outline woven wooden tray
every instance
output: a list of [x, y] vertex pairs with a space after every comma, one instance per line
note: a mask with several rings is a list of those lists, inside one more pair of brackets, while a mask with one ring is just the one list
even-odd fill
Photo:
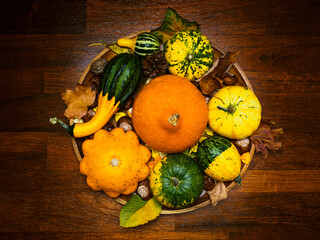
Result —
[[[208, 194], [203, 194], [194, 204], [186, 208], [180, 209], [175, 209], [163, 208], [161, 214], [176, 214], [189, 212], [197, 209], [201, 208], [210, 204], [210, 200]], [[99, 58], [103, 58], [109, 61], [113, 57], [116, 55], [114, 52], [107, 48], [106, 48], [97, 55], [88, 66], [83, 73], [78, 82], [80, 84], [88, 82], [93, 75], [90, 71], [90, 66], [92, 62]], [[229, 71], [230, 72], [238, 76], [239, 81], [240, 85], [246, 86], [250, 89], [253, 90], [251, 85], [245, 74], [236, 62]], [[72, 138], [72, 144], [78, 160], [81, 162], [83, 155], [81, 149], [82, 142], [78, 139]], [[250, 160], [248, 164], [244, 164], [242, 163], [240, 175], [242, 178], [250, 164], [254, 154], [255, 150], [255, 146], [253, 144], [250, 151]], [[214, 56], [215, 60], [214, 67], [218, 59], [226, 53], [218, 46], [213, 43], [211, 43], [213, 47], [214, 51]], [[131, 196], [120, 195], [119, 197], [115, 199], [118, 203], [125, 204]], [[235, 180], [230, 182], [225, 182], [226, 187], [228, 192], [237, 184]], [[132, 34], [125, 37], [126, 38], [131, 38], [135, 37], [138, 33]], [[145, 32], [150, 30], [146, 30]]]

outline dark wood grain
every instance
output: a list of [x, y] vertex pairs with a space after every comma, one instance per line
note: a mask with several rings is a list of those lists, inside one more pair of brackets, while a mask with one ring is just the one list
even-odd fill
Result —
[[[205, 0], [195, 1], [170, 0], [160, 1], [112, 1], [48, 1], [30, 0], [26, 1], [2, 1], [0, 17], [0, 70], [1, 74], [0, 105], [2, 112], [0, 120], [0, 239], [272, 239], [317, 239], [320, 231], [320, 129], [319, 125], [320, 87], [320, 2], [316, 0], [296, 1], [283, 0], [241, 1], [222, 0], [212, 1]], [[256, 153], [241, 186], [237, 186], [229, 192], [229, 197], [214, 207], [208, 206], [189, 213], [174, 215], [163, 215], [148, 224], [128, 230], [119, 226], [119, 214], [121, 205], [101, 192], [93, 192], [86, 184], [86, 179], [79, 171], [79, 165], [69, 136], [61, 129], [48, 123], [49, 118], [55, 116], [63, 118], [65, 107], [60, 94], [67, 88], [72, 89], [89, 63], [104, 48], [87, 46], [102, 39], [108, 42], [139, 31], [156, 28], [160, 25], [167, 7], [174, 8], [181, 16], [201, 24], [201, 31], [213, 42], [226, 51], [242, 51], [237, 62], [246, 74], [263, 107], [263, 116], [273, 119], [285, 131], [280, 139], [283, 145], [282, 149], [265, 157]]]

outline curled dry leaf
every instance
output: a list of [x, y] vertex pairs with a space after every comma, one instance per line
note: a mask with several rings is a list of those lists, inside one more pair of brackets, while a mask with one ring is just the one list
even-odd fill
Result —
[[227, 199], [227, 189], [224, 183], [225, 182], [218, 182], [212, 190], [206, 192], [210, 195], [209, 196], [211, 201], [212, 206], [216, 206], [218, 202], [222, 200]]
[[64, 114], [68, 119], [73, 118], [80, 118], [86, 115], [88, 110], [88, 106], [92, 105], [95, 100], [96, 96], [96, 92], [91, 90], [91, 87], [88, 85], [82, 85], [78, 84], [75, 89], [76, 90], [67, 90], [63, 93], [62, 94], [62, 99], [66, 102], [64, 103], [68, 106], [64, 113]]
[[220, 58], [218, 63], [211, 73], [211, 75], [216, 77], [221, 78], [222, 74], [228, 71], [231, 66], [236, 62], [238, 57], [240, 53], [240, 51], [236, 52], [228, 52], [223, 56]]
[[201, 90], [201, 91], [204, 95], [208, 95], [211, 96], [214, 91], [221, 88], [222, 87], [221, 84], [215, 77], [209, 74], [201, 78], [201, 79], [199, 83]]
[[279, 136], [283, 133], [283, 128], [271, 129], [270, 125], [274, 123], [272, 121], [266, 122], [265, 120], [265, 122], [261, 124], [259, 128], [249, 137], [256, 148], [256, 152], [262, 152], [266, 158], [268, 154], [268, 149], [274, 151], [279, 149], [282, 147], [282, 143], [278, 141]]
[[235, 85], [238, 81], [238, 79], [236, 75], [231, 75], [231, 74], [227, 72], [221, 75], [221, 79], [224, 85], [229, 86]]

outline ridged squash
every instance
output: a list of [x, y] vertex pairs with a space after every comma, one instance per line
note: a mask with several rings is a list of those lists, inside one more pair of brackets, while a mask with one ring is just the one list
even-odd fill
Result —
[[149, 168], [147, 164], [151, 155], [149, 149], [145, 146], [140, 144], [138, 136], [132, 131], [124, 132], [123, 128], [116, 128], [109, 132], [102, 129], [95, 133], [93, 139], [88, 139], [83, 143], [82, 148], [84, 156], [80, 164], [80, 172], [87, 176], [87, 183], [93, 190], [98, 191], [102, 190], [111, 197], [115, 198], [122, 194], [128, 195], [136, 190], [139, 182], [147, 178], [149, 174]]
[[150, 180], [150, 187], [153, 195], [161, 204], [170, 208], [180, 208], [188, 206], [196, 201], [200, 195], [203, 189], [204, 182], [203, 177], [203, 173], [198, 165], [195, 160], [188, 156], [184, 154], [180, 153], [180, 154], [169, 155], [163, 160], [157, 163], [153, 170], [151, 170], [149, 178]]
[[206, 128], [208, 120], [208, 108], [204, 97], [198, 89], [192, 83], [181, 77], [168, 74], [153, 79], [151, 82], [144, 86], [135, 99], [132, 112], [132, 121], [134, 129], [140, 138], [150, 147], [158, 151], [168, 153], [177, 153], [182, 152], [191, 147], [199, 140]]
[[260, 103], [258, 99], [253, 92], [249, 88], [241, 86], [229, 86], [221, 89], [212, 97], [208, 105], [209, 111], [209, 124], [212, 130], [222, 136], [232, 139], [241, 139], [245, 138], [249, 136], [259, 127], [261, 119], [261, 107]]
[[213, 63], [213, 49], [210, 42], [206, 36], [197, 31], [193, 30], [185, 30], [176, 33], [166, 44], [165, 49], [165, 57], [168, 63], [170, 73], [179, 76], [184, 77], [190, 80], [198, 79], [209, 70]]

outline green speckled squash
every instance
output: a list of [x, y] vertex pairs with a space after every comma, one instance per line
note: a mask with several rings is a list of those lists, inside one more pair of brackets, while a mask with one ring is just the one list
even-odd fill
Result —
[[209, 176], [218, 181], [230, 181], [234, 180], [238, 177], [237, 181], [241, 180], [239, 176], [241, 168], [241, 157], [238, 151], [234, 145], [227, 139], [220, 136], [213, 136], [201, 142], [198, 147], [197, 154], [197, 158], [200, 166], [205, 173]]
[[168, 155], [168, 157], [160, 162], [156, 164], [155, 168], [151, 172], [149, 177], [150, 181], [150, 187], [153, 195], [161, 204], [170, 208], [182, 208], [190, 205], [196, 201], [200, 195], [203, 189], [203, 173], [198, 165], [195, 160], [186, 155], [182, 154], [175, 154], [173, 155]]
[[170, 73], [192, 80], [197, 79], [204, 75], [209, 69], [213, 63], [213, 49], [211, 45], [209, 40], [204, 35], [197, 31], [193, 30], [185, 30], [175, 34], [167, 43], [165, 47], [165, 57], [168, 63]]

